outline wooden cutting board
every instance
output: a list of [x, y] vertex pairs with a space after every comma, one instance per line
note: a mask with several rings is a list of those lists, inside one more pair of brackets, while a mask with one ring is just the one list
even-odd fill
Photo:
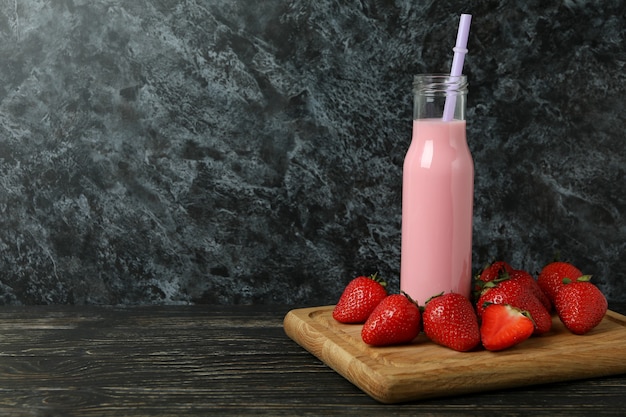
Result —
[[428, 340], [423, 333], [410, 344], [390, 347], [370, 347], [361, 340], [360, 332], [363, 325], [341, 324], [332, 318], [333, 305], [292, 310], [284, 317], [284, 330], [289, 337], [373, 398], [383, 403], [393, 403], [554, 382], [626, 373], [626, 316], [609, 310], [601, 323], [587, 335], [574, 335], [565, 328], [557, 316], [553, 316], [553, 329], [545, 335], [535, 336], [512, 348], [498, 352], [490, 352], [481, 348], [471, 352], [458, 352], [435, 344]]

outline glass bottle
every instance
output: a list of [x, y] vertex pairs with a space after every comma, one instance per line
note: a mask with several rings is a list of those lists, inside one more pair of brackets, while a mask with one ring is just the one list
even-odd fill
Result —
[[[474, 170], [473, 160], [467, 145], [465, 111], [468, 85], [466, 76], [426, 74], [415, 76], [414, 84], [413, 136], [403, 165], [401, 260], [400, 288], [421, 305], [434, 295], [451, 292], [470, 296], [472, 275], [472, 233]], [[454, 112], [444, 117], [445, 102], [453, 106]]]

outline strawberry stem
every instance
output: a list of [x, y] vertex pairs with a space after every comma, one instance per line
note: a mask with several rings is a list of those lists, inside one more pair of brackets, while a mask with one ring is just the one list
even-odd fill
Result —
[[418, 302], [412, 299], [410, 295], [403, 291], [400, 291], [401, 294], [405, 296], [408, 300], [414, 304], [419, 307], [419, 306]]
[[441, 296], [445, 293], [443, 292], [440, 293], [432, 296], [427, 300], [426, 300], [425, 304], [426, 304], [433, 299]]
[[378, 272], [375, 272], [375, 273], [369, 276], [369, 278], [380, 284], [381, 286], [386, 287], [387, 285], [386, 281], [385, 281], [381, 278], [378, 276]]

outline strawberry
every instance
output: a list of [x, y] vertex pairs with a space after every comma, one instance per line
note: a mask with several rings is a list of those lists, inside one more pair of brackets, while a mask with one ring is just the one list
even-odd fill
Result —
[[565, 327], [575, 334], [582, 335], [587, 333], [598, 325], [602, 320], [608, 308], [608, 304], [606, 299], [599, 288], [585, 278], [570, 282], [566, 280], [561, 289], [558, 291], [555, 302], [555, 307], [558, 315]]
[[[552, 319], [550, 313], [535, 295], [524, 273], [513, 272], [513, 276], [504, 279], [491, 282], [483, 291], [479, 298], [476, 307], [479, 318], [484, 314], [485, 307], [489, 304], [508, 304], [512, 306], [529, 312], [535, 324], [535, 334], [539, 335], [547, 332], [551, 329], [552, 323]], [[530, 279], [534, 281], [531, 275]]]
[[344, 290], [332, 313], [334, 319], [342, 323], [364, 323], [377, 305], [387, 296], [386, 283], [375, 274], [369, 277], [361, 276], [357, 277], [350, 281]]
[[486, 307], [482, 317], [482, 321], [480, 329], [480, 334], [482, 343], [485, 348], [490, 351], [497, 351], [509, 348], [522, 342], [530, 337], [534, 331], [534, 325], [532, 320], [526, 313], [519, 309], [507, 304], [491, 304]]
[[420, 310], [416, 303], [405, 294], [390, 294], [378, 304], [363, 326], [361, 333], [362, 340], [366, 343], [373, 346], [383, 346], [407, 343], [417, 337], [421, 330], [421, 315]]
[[549, 313], [552, 309], [552, 303], [549, 298], [541, 288], [536, 280], [532, 276], [531, 274], [526, 271], [522, 270], [514, 270], [509, 273], [511, 278], [519, 280], [525, 284], [535, 296], [544, 306]]
[[513, 269], [507, 262], [503, 261], [494, 261], [494, 262], [486, 266], [477, 277], [478, 280], [484, 282], [490, 282], [495, 280], [501, 277], [503, 273], [509, 273], [513, 271]]
[[507, 262], [503, 261], [495, 261], [490, 264], [486, 265], [480, 273], [475, 276], [474, 289], [473, 291], [474, 299], [477, 299], [480, 295], [480, 293], [487, 283], [492, 282], [496, 280], [501, 279], [506, 276], [510, 272], [514, 270]]
[[570, 263], [560, 261], [556, 261], [544, 266], [537, 279], [538, 284], [554, 305], [556, 295], [561, 287], [564, 278], [568, 278], [573, 281], [576, 280], [584, 274], [580, 270]]
[[423, 322], [424, 331], [427, 337], [437, 344], [459, 351], [468, 351], [477, 346], [480, 342], [480, 337], [478, 321], [476, 314], [472, 305], [468, 298], [460, 294], [452, 293], [449, 293], [433, 297], [426, 302], [422, 318]]
[[549, 310], [545, 308], [541, 301], [531, 294], [528, 295], [519, 302], [520, 308], [528, 312], [532, 319], [535, 327], [533, 333], [536, 335], [544, 334], [550, 331], [552, 327], [552, 317]]

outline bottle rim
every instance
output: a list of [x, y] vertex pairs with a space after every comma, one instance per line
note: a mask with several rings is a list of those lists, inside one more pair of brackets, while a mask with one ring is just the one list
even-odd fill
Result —
[[467, 75], [453, 76], [449, 74], [437, 73], [432, 74], [419, 74], [414, 77], [413, 87], [415, 92], [430, 93], [443, 93], [453, 91], [459, 92], [460, 93], [467, 92], [468, 86]]

